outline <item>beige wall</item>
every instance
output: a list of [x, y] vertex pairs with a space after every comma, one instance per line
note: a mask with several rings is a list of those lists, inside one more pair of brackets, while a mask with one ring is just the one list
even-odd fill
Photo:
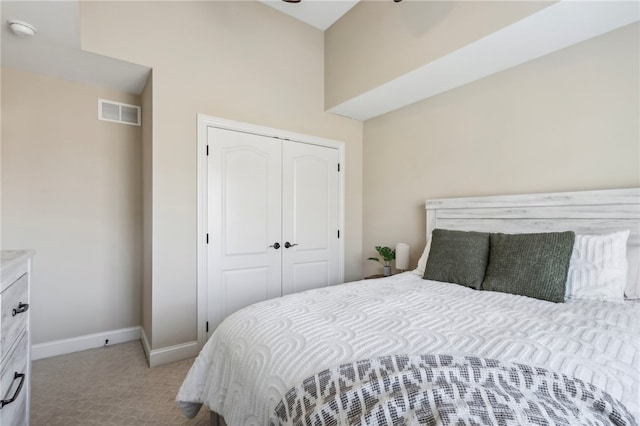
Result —
[[554, 2], [531, 1], [404, 1], [398, 4], [391, 1], [378, 1], [370, 0], [360, 2], [325, 32], [325, 74], [326, 97], [325, 104], [328, 109], [348, 100], [458, 49], [544, 8]]
[[[364, 128], [364, 256], [374, 254], [373, 247], [379, 244], [410, 243], [414, 265], [425, 243], [424, 201], [429, 198], [633, 187], [640, 186], [640, 113], [639, 24], [634, 24], [615, 31], [366, 122]], [[366, 273], [379, 272], [374, 264], [366, 266]]]
[[97, 99], [101, 98], [139, 105], [139, 97], [83, 84], [69, 82], [5, 68], [2, 72], [2, 181], [3, 203], [2, 210], [2, 248], [27, 248], [36, 250], [32, 286], [32, 340], [34, 344], [139, 325], [141, 297], [141, 246], [142, 204], [140, 128], [97, 120]]
[[153, 266], [152, 311], [153, 333], [151, 347], [155, 349], [196, 340], [196, 114], [199, 113], [338, 140], [346, 142], [346, 280], [361, 278], [362, 263], [362, 123], [324, 113], [324, 38], [322, 32], [258, 2], [92, 2], [81, 2], [81, 29], [82, 49], [148, 66], [153, 67], [153, 115], [152, 206], [153, 236], [152, 240]]

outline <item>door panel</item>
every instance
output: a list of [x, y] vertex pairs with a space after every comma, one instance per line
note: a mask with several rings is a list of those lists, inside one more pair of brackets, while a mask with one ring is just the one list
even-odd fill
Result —
[[286, 208], [292, 208], [293, 227], [293, 241], [305, 241], [296, 248], [299, 252], [319, 250], [327, 250], [329, 245], [328, 227], [331, 221], [325, 220], [330, 213], [331, 206], [330, 191], [328, 183], [330, 174], [335, 172], [336, 162], [332, 164], [325, 160], [306, 154], [291, 160], [292, 167], [293, 201], [292, 205], [285, 204]]
[[269, 274], [267, 268], [255, 268], [251, 269], [246, 269], [225, 271], [222, 278], [223, 292], [218, 296], [222, 296], [224, 309], [223, 315], [225, 317], [242, 308], [250, 304], [259, 302], [269, 298], [269, 284], [268, 280]]
[[208, 160], [208, 215], [209, 243], [208, 248], [209, 314], [212, 330], [228, 315], [249, 304], [281, 295], [281, 250], [268, 247], [276, 242], [281, 242], [281, 168], [281, 141], [272, 138], [209, 127], [208, 132], [209, 155]]
[[222, 221], [223, 237], [223, 256], [232, 256], [258, 254], [263, 254], [268, 250], [270, 219], [269, 214], [257, 214], [257, 212], [267, 212], [270, 199], [276, 198], [268, 178], [270, 163], [274, 158], [252, 147], [243, 146], [235, 148], [221, 148], [221, 164], [223, 211]]
[[297, 263], [292, 266], [293, 277], [291, 285], [291, 292], [294, 293], [321, 287], [325, 287], [332, 284], [330, 277], [330, 272], [331, 266], [329, 261], [316, 261], [318, 262]]
[[336, 284], [338, 280], [338, 157], [337, 149], [299, 143], [284, 143], [283, 148], [283, 208], [282, 215], [283, 231], [282, 240], [296, 245], [289, 248], [282, 247], [282, 285], [283, 295], [307, 289]]

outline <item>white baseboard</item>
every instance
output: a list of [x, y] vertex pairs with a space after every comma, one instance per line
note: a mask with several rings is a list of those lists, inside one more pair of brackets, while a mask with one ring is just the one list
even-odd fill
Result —
[[163, 348], [152, 350], [144, 330], [141, 327], [141, 339], [146, 358], [150, 367], [154, 367], [196, 356], [199, 352], [197, 342], [195, 341]]
[[59, 340], [32, 345], [31, 352], [32, 361], [71, 353], [104, 346], [107, 339], [109, 345], [122, 343], [141, 339], [141, 327], [137, 326], [135, 327], [126, 328], [81, 336], [73, 338]]
[[[193, 341], [182, 344], [162, 348], [154, 350], [150, 350], [148, 355], [147, 355], [150, 367], [154, 367], [177, 361], [183, 360], [187, 358], [191, 358], [197, 356], [199, 352], [198, 344], [197, 341]], [[147, 350], [145, 347], [145, 353]]]
[[31, 356], [32, 360], [42, 359], [100, 347], [104, 346], [107, 339], [109, 345], [123, 343], [136, 340], [141, 340], [145, 355], [150, 367], [153, 367], [197, 356], [199, 350], [197, 341], [152, 350], [144, 330], [140, 326], [122, 329], [109, 331], [33, 345], [31, 349]]

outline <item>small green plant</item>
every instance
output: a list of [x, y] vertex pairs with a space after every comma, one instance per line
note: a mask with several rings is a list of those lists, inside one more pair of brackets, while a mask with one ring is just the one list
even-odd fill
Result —
[[375, 248], [376, 250], [382, 258], [382, 262], [378, 257], [370, 257], [366, 260], [371, 260], [380, 263], [384, 266], [390, 266], [390, 262], [395, 259], [395, 250], [385, 246], [376, 246]]

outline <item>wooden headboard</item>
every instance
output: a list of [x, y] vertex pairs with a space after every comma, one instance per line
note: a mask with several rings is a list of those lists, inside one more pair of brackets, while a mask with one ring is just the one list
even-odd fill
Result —
[[497, 196], [440, 199], [428, 200], [426, 204], [426, 218], [427, 240], [435, 228], [474, 231], [516, 233], [562, 231], [571, 230], [580, 234], [600, 234], [629, 229], [630, 234], [627, 246], [627, 254], [629, 265], [627, 296], [640, 298], [640, 188], [623, 189]]

